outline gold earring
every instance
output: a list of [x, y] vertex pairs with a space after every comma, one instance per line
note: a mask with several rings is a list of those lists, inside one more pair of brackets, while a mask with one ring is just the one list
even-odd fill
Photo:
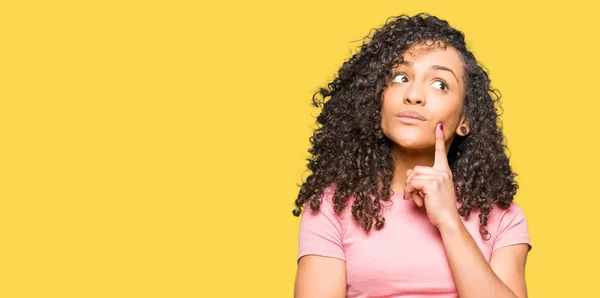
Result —
[[463, 135], [467, 135], [468, 133], [469, 132], [467, 127], [465, 126], [467, 125], [463, 125], [460, 127], [460, 131]]

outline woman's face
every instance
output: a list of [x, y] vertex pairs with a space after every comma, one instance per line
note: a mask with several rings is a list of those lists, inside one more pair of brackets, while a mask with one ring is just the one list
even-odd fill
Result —
[[443, 123], [446, 141], [450, 143], [456, 133], [460, 133], [459, 128], [461, 124], [467, 124], [461, 113], [465, 92], [465, 88], [463, 64], [459, 52], [454, 48], [449, 46], [445, 48], [438, 45], [433, 46], [429, 43], [413, 45], [403, 54], [403, 62], [393, 69], [392, 78], [383, 94], [381, 125], [385, 135], [401, 148], [415, 150], [426, 149], [435, 146], [435, 128], [438, 123]]

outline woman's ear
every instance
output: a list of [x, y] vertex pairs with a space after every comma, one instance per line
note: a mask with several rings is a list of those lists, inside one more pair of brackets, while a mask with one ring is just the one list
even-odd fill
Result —
[[461, 119], [457, 128], [456, 129], [456, 134], [463, 137], [467, 135], [470, 131], [470, 123], [468, 119], [467, 119], [465, 115], [464, 114], [461, 118]]

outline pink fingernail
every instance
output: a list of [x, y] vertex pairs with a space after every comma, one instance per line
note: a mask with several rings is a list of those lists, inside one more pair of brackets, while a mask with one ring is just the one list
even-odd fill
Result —
[[443, 124], [440, 123], [440, 130], [444, 131], [443, 130]]

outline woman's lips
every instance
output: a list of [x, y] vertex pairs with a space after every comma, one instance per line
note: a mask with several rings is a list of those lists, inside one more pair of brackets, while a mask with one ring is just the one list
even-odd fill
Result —
[[418, 112], [410, 111], [404, 111], [397, 114], [396, 115], [397, 119], [398, 118], [402, 121], [408, 123], [418, 123], [426, 121], [425, 117], [419, 113]]

